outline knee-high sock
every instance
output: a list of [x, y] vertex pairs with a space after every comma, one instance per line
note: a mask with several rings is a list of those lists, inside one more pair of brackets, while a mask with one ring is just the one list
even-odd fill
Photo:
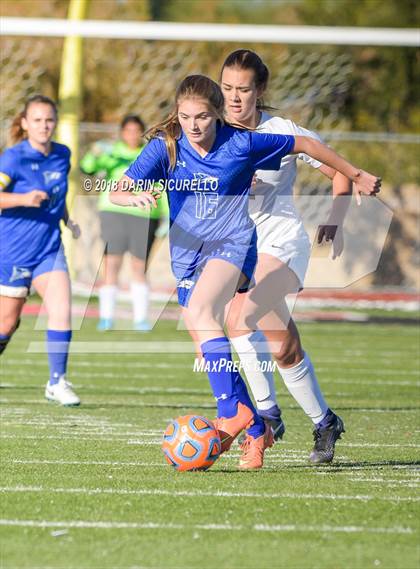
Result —
[[258, 410], [267, 410], [277, 405], [274, 378], [272, 371], [270, 369], [271, 359], [270, 350], [264, 334], [258, 330], [232, 339], [230, 339], [241, 361], [243, 369], [257, 406]]
[[47, 330], [46, 336], [48, 356], [50, 372], [50, 385], [57, 383], [61, 376], [65, 375], [67, 368], [67, 364], [69, 348], [72, 335], [72, 331], [70, 330], [65, 331]]
[[326, 415], [328, 410], [328, 406], [323, 397], [314, 369], [308, 354], [305, 353], [303, 360], [296, 365], [290, 368], [279, 368], [280, 373], [288, 390], [295, 400], [304, 411], [307, 416], [310, 417], [314, 424], [319, 424]]
[[114, 317], [115, 308], [117, 293], [118, 289], [116, 285], [103, 285], [99, 291], [99, 308], [100, 318], [103, 319], [112, 320]]
[[4, 352], [11, 338], [11, 335], [0, 334], [0, 355]]
[[139, 322], [147, 320], [149, 300], [149, 288], [147, 284], [138, 282], [133, 282], [131, 285], [131, 293], [133, 309], [133, 319], [135, 322]]
[[253, 436], [260, 436], [264, 431], [264, 426], [254, 407], [246, 389], [246, 385], [238, 372], [233, 370], [233, 363], [231, 353], [230, 344], [227, 338], [224, 336], [206, 341], [201, 346], [202, 353], [208, 370], [208, 376], [217, 405], [218, 416], [227, 418], [232, 417], [237, 413], [237, 406], [239, 401], [247, 406], [253, 411], [254, 415], [255, 435], [252, 431]]

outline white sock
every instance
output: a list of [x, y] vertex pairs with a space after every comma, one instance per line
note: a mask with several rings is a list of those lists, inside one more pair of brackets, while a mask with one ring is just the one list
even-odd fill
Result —
[[99, 293], [99, 311], [101, 319], [114, 319], [114, 314], [116, 301], [117, 291], [118, 289], [116, 285], [105, 285], [100, 288]]
[[272, 361], [269, 346], [263, 333], [259, 330], [231, 339], [231, 342], [235, 349], [240, 359], [250, 388], [255, 399], [256, 405], [259, 410], [266, 410], [277, 404], [274, 377], [272, 372], [268, 367]]
[[310, 417], [314, 424], [319, 423], [326, 415], [328, 408], [323, 396], [312, 364], [309, 357], [305, 352], [303, 360], [296, 365], [290, 368], [279, 368], [280, 373], [288, 390], [295, 400], [304, 411], [307, 416]]
[[132, 282], [131, 285], [131, 292], [133, 307], [133, 318], [134, 322], [138, 322], [147, 320], [148, 313], [149, 299], [149, 288], [146, 283]]

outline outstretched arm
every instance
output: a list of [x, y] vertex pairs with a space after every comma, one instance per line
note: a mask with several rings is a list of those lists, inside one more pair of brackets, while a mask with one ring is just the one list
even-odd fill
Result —
[[353, 182], [355, 192], [359, 194], [371, 195], [375, 195], [380, 191], [381, 179], [369, 173], [357, 168], [330, 148], [313, 138], [300, 136], [295, 136], [295, 141], [293, 153], [304, 153], [335, 169]]

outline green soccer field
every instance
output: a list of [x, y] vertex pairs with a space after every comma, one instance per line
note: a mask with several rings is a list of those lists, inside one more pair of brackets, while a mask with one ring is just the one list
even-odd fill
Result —
[[[34, 318], [27, 316], [1, 361], [1, 545], [1, 569], [21, 568], [274, 569], [346, 569], [361, 568], [417, 569], [419, 565], [419, 431], [419, 334], [417, 326], [358, 324], [304, 324], [300, 325], [305, 347], [311, 355], [328, 402], [344, 419], [347, 432], [338, 443], [334, 465], [314, 468], [306, 460], [312, 447], [311, 425], [277, 379], [287, 430], [285, 439], [267, 452], [263, 471], [237, 472], [239, 450], [236, 445], [206, 473], [177, 473], [165, 464], [159, 443], [168, 419], [192, 412], [214, 417], [214, 405], [205, 375], [192, 372], [193, 353], [172, 353], [168, 341], [188, 341], [186, 333], [176, 331], [173, 322], [161, 322], [153, 333], [113, 332], [98, 334], [93, 320], [86, 321], [81, 331], [74, 334], [75, 348], [87, 342], [106, 342], [106, 353], [76, 353], [71, 356], [69, 376], [82, 400], [80, 409], [64, 409], [43, 400], [43, 389], [48, 376], [46, 354], [27, 352], [30, 341], [43, 341], [43, 332], [33, 332]], [[155, 353], [112, 354], [132, 342], [155, 342]]]

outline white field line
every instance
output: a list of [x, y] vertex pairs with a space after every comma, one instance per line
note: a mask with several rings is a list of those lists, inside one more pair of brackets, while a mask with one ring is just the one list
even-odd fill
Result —
[[[128, 466], [138, 467], [159, 466], [167, 466], [163, 461], [159, 463], [145, 462], [133, 462], [107, 461], [72, 461], [36, 460], [22, 460], [16, 459], [9, 461], [11, 464], [32, 465], [44, 465], [48, 464], [57, 466], [64, 465], [93, 466], [97, 465], [123, 467]], [[284, 457], [276, 458], [276, 454], [266, 458], [266, 466], [273, 466], [277, 464], [280, 464], [284, 466], [295, 464], [307, 464], [306, 454], [300, 457]], [[238, 461], [240, 454], [229, 453], [231, 454], [223, 456], [223, 461]], [[348, 457], [343, 457], [343, 460], [348, 460]]]
[[[71, 363], [72, 367], [77, 368], [77, 367], [100, 368], [129, 368], [140, 369], [144, 368], [161, 369], [192, 369], [192, 364], [169, 363], [161, 362], [141, 362], [135, 361], [127, 363], [119, 360], [117, 364], [112, 362], [95, 362], [79, 361], [74, 359]], [[24, 365], [44, 367], [48, 370], [48, 362], [43, 359], [36, 358], [29, 358], [20, 360], [10, 358], [4, 362], [5, 364], [16, 365], [20, 367]]]
[[[30, 465], [83, 466], [101, 466], [134, 467], [161, 466], [165, 463], [156, 463], [136, 461], [126, 462], [128, 461], [91, 461], [69, 460], [60, 459], [56, 460], [48, 459], [13, 459], [7, 462], [13, 464]], [[401, 484], [412, 483], [420, 483], [419, 473], [415, 470], [411, 472], [405, 472], [400, 470], [399, 474], [401, 478], [397, 479], [388, 479], [384, 477], [366, 478], [365, 471], [360, 471], [355, 473], [337, 469], [333, 473], [342, 475], [352, 481], [372, 481], [386, 483], [397, 483]], [[295, 458], [299, 462], [306, 459], [307, 453], [302, 451], [299, 456], [291, 456], [286, 454], [280, 461], [273, 458], [277, 455], [266, 457], [266, 464], [269, 465], [274, 462], [287, 464]], [[320, 476], [331, 476], [331, 470], [326, 472], [315, 470], [308, 474]], [[224, 460], [230, 457], [235, 460], [240, 456], [232, 453], [225, 456]], [[390, 470], [395, 474], [395, 467]]]
[[[185, 403], [181, 404], [173, 402], [140, 402], [142, 401], [134, 403], [136, 407], [140, 407], [153, 408], [153, 407], [164, 408], [185, 409], [191, 406], [199, 406], [200, 409], [215, 409], [214, 404], [191, 401], [186, 401]], [[40, 404], [45, 407], [46, 403], [45, 399], [40, 396], [38, 399], [31, 399], [25, 398], [25, 404]], [[15, 405], [19, 405], [23, 402], [17, 399], [1, 398], [0, 403]], [[95, 404], [99, 407], [102, 405], [105, 406], [109, 404], [109, 397], [104, 402], [103, 397], [98, 399], [94, 399]], [[74, 386], [79, 389], [79, 385]], [[81, 409], [83, 409], [83, 400], [82, 405]], [[172, 419], [168, 418], [168, 422]], [[89, 397], [93, 397], [93, 395]]]
[[61, 528], [107, 529], [186, 530], [221, 531], [248, 531], [271, 532], [277, 533], [282, 532], [351, 533], [401, 534], [411, 534], [415, 533], [412, 528], [399, 526], [391, 527], [349, 526], [305, 525], [271, 525], [256, 524], [251, 526], [227, 524], [194, 524], [188, 525], [184, 524], [160, 523], [149, 522], [143, 523], [129, 522], [74, 521], [21, 520], [11, 519], [0, 519], [0, 526], [34, 527], [37, 528]]
[[404, 485], [404, 487], [417, 488], [420, 486], [420, 481], [416, 480], [418, 479], [408, 480], [390, 479], [373, 477], [369, 478], [369, 477], [363, 478], [365, 477], [359, 477], [353, 478], [348, 478], [349, 481], [355, 482], [359, 483], [359, 482], [363, 483], [378, 482], [385, 484], [400, 485]]
[[[340, 368], [340, 375], [351, 375], [388, 376], [398, 376], [396, 377], [412, 376], [419, 377], [420, 373], [418, 369], [409, 370], [391, 369], [382, 370], [367, 368], [349, 368], [344, 366]], [[127, 378], [137, 377], [126, 373], [130, 370], [138, 368], [153, 368], [158, 367], [149, 364], [145, 365], [134, 365], [130, 364], [125, 366], [119, 364], [105, 365], [101, 363], [94, 365], [89, 365], [89, 370], [93, 368], [102, 369], [110, 369], [123, 368]], [[70, 369], [72, 377], [115, 377], [115, 373], [105, 372], [96, 373], [89, 371], [75, 371], [79, 365], [73, 364]], [[192, 362], [189, 366], [178, 366], [170, 365], [162, 367], [164, 369], [184, 369], [194, 374]], [[328, 374], [331, 370], [335, 371], [334, 366], [328, 367], [317, 366], [317, 372]], [[24, 370], [13, 370], [13, 375], [18, 377], [25, 376], [26, 378], [28, 372]], [[149, 374], [141, 373], [141, 379], [145, 379], [156, 378], [156, 373]], [[179, 376], [165, 374], [165, 378], [174, 378]], [[34, 368], [34, 363], [28, 365]], [[16, 365], [21, 366], [16, 360]]]
[[[390, 408], [378, 408], [376, 409], [370, 408], [359, 407], [351, 409], [351, 413], [390, 413]], [[27, 412], [19, 412], [19, 410], [11, 409], [3, 409], [1, 414], [5, 417], [9, 416], [12, 417], [15, 415], [22, 416], [23, 419], [31, 413]], [[409, 409], [404, 408], [400, 409], [392, 408], [392, 413], [413, 413], [417, 414], [418, 410], [417, 406]], [[157, 403], [155, 404], [147, 404], [147, 406], [174, 407], [174, 403]], [[301, 411], [298, 406], [293, 404], [291, 405], [282, 405], [282, 409], [295, 410]], [[41, 399], [37, 400], [31, 400], [25, 399], [25, 403], [37, 403], [45, 406], [45, 400]], [[21, 402], [4, 398], [0, 399], [0, 403], [13, 403], [20, 404]], [[80, 418], [74, 415], [73, 420], [78, 422], [83, 426], [90, 426], [90, 424], [86, 422], [80, 422]], [[207, 409], [212, 409], [214, 408], [213, 404], [200, 404], [200, 408]], [[184, 404], [175, 406], [180, 409], [187, 407]], [[56, 425], [68, 426], [68, 423], [57, 423]], [[0, 418], [0, 424], [4, 426], [6, 422]], [[140, 403], [136, 406], [140, 407], [145, 406]], [[100, 424], [92, 424], [92, 426], [100, 426]], [[419, 433], [420, 431], [414, 430], [413, 433]], [[166, 422], [168, 422], [172, 419], [168, 417]], [[127, 424], [127, 426], [135, 426], [132, 424]], [[155, 434], [161, 434], [157, 430]], [[285, 442], [282, 442], [283, 445], [289, 443]], [[339, 405], [336, 410], [340, 409]], [[83, 410], [83, 402], [81, 408]], [[189, 405], [193, 405], [193, 403], [189, 403]], [[66, 415], [66, 419], [70, 416]], [[110, 427], [114, 425], [109, 424]], [[49, 424], [53, 426], [50, 422]]]
[[44, 429], [52, 428], [65, 430], [69, 434], [81, 434], [83, 435], [92, 433], [93, 434], [114, 434], [117, 436], [143, 436], [147, 437], [154, 436], [161, 436], [163, 433], [163, 427], [161, 431], [151, 431], [135, 430], [135, 426], [131, 425], [134, 429], [129, 432], [114, 432], [118, 430], [118, 425], [110, 425], [86, 424], [75, 427], [68, 423], [57, 422], [15, 421], [0, 420], [0, 425], [3, 427], [11, 426], [16, 427], [22, 427], [29, 426]]
[[[192, 371], [192, 363], [184, 364], [176, 363], [150, 362], [139, 362], [137, 361], [126, 363], [119, 361], [117, 365], [113, 362], [108, 362], [104, 361], [98, 362], [94, 362], [78, 361], [74, 359], [70, 361], [70, 369], [87, 368], [92, 369], [96, 368], [101, 369], [115, 369], [115, 368], [127, 370], [132, 369], [182, 369], [188, 371]], [[393, 369], [377, 370], [376, 368], [358, 367], [346, 367], [346, 371], [356, 373], [382, 376], [387, 375], [419, 375], [418, 366], [414, 366], [412, 369], [401, 371], [400, 366]], [[9, 359], [1, 364], [6, 367], [7, 365], [20, 367], [24, 366], [37, 367], [41, 367], [48, 371], [48, 367], [47, 362], [43, 359], [25, 359], [21, 360], [15, 359]], [[336, 371], [337, 359], [318, 358], [320, 360], [316, 366], [317, 371], [323, 373], [332, 370]], [[354, 364], [354, 356], [349, 356], [347, 359], [340, 356], [340, 363], [347, 361]], [[395, 363], [395, 358], [390, 358], [386, 361]], [[326, 363], [331, 363], [333, 366], [325, 366]], [[380, 358], [384, 362], [386, 358]]]
[[[101, 394], [107, 394], [108, 391], [112, 391], [113, 395], [117, 392], [126, 393], [134, 395], [139, 394], [151, 394], [163, 392], [172, 394], [191, 395], [210, 396], [210, 393], [208, 389], [202, 389], [175, 387], [135, 387], [137, 386], [129, 387], [120, 387], [119, 385], [112, 388], [94, 387], [93, 390], [97, 390], [101, 392]], [[1, 383], [1, 387], [16, 388], [20, 388], [23, 386], [18, 383]], [[35, 389], [39, 388], [35, 385], [31, 385], [30, 387]], [[90, 390], [92, 387], [88, 385], [87, 386]]]
[[12, 464], [33, 465], [66, 465], [89, 466], [106, 466], [129, 467], [137, 467], [148, 466], [152, 464], [160, 466], [164, 464], [163, 462], [155, 463], [136, 461], [126, 462], [128, 461], [104, 461], [96, 460], [92, 461], [68, 460], [61, 459], [59, 460], [53, 460], [31, 459], [27, 460], [23, 459], [13, 459], [7, 462]]
[[[128, 467], [151, 468], [157, 467], [161, 468], [167, 464], [160, 462], [159, 463], [134, 461], [130, 462], [112, 461], [94, 461], [58, 460], [35, 460], [14, 459], [9, 462], [15, 464], [30, 465], [81, 466], [102, 466], [119, 467], [123, 468]], [[364, 477], [365, 471], [353, 472], [357, 467], [352, 468], [352, 473], [345, 470], [340, 471], [337, 466], [334, 470], [334, 475], [340, 474], [353, 482], [364, 482], [368, 480], [385, 484], [392, 483], [394, 488], [397, 484], [402, 484], [407, 485], [420, 483], [417, 471], [410, 472], [404, 472], [402, 468], [398, 468], [401, 477], [406, 477], [409, 479], [390, 479], [377, 477], [369, 479]], [[301, 453], [305, 456], [297, 460], [287, 458], [279, 460], [274, 460], [270, 457], [267, 457], [266, 466], [278, 463], [282, 464], [286, 466], [295, 462], [306, 462], [306, 453]], [[331, 470], [326, 472], [315, 470], [308, 474], [319, 476], [331, 476]], [[229, 455], [224, 458], [230, 458], [236, 461], [240, 455]], [[397, 466], [392, 466], [391, 471], [395, 472]], [[416, 488], [418, 486], [409, 486]], [[360, 474], [360, 478], [356, 476]]]
[[[323, 384], [331, 384], [379, 386], [399, 386], [420, 387], [420, 381], [408, 380], [376, 380], [372, 381], [368, 380], [347, 378], [349, 379], [338, 379], [328, 375], [322, 377]], [[74, 378], [84, 381], [75, 384], [75, 387], [79, 389], [84, 387], [83, 383], [96, 378], [115, 381], [116, 373], [81, 374], [75, 373], [70, 373], [69, 376], [72, 381]], [[162, 391], [166, 391], [165, 386], [159, 388], [126, 388], [120, 389], [114, 388], [118, 391], [131, 393], [134, 391], [144, 389], [138, 394], [144, 394]], [[192, 393], [193, 390], [189, 388], [184, 389], [180, 388], [179, 391], [172, 391], [172, 393], [178, 393], [194, 395], [201, 395], [205, 394], [210, 396], [209, 391], [199, 390], [195, 393]], [[88, 385], [86, 386], [93, 391], [100, 391], [105, 396], [107, 390], [100, 387], [91, 388], [93, 387]], [[151, 379], [156, 380], [156, 373], [149, 375], [142, 375], [141, 380], [146, 379]], [[26, 373], [14, 373], [14, 376], [27, 377]], [[165, 378], [177, 379], [178, 376], [170, 375], [165, 375]], [[30, 387], [35, 389], [38, 386], [32, 385]], [[16, 383], [17, 388], [22, 386]], [[118, 393], [113, 393], [113, 395], [118, 395]], [[403, 375], [397, 373], [394, 375]], [[366, 376], [368, 374], [361, 374]]]
[[317, 500], [362, 501], [364, 502], [377, 500], [382, 501], [397, 502], [401, 501], [410, 502], [415, 502], [420, 501], [420, 498], [406, 497], [390, 497], [367, 495], [351, 495], [299, 493], [268, 493], [246, 492], [207, 491], [193, 490], [177, 491], [173, 490], [147, 489], [139, 489], [135, 490], [127, 489], [99, 488], [53, 488], [37, 486], [20, 486], [10, 487], [0, 487], [0, 492], [5, 493], [44, 493], [47, 495], [51, 493], [64, 494], [101, 495], [117, 495], [187, 497], [233, 498], [270, 499], [294, 499]]
[[[352, 472], [347, 473], [356, 478], [357, 477], [362, 479], [368, 475], [374, 474], [378, 481], [387, 481], [391, 480], [383, 477], [388, 474], [385, 472], [377, 471], [372, 469], [372, 470]], [[398, 474], [399, 478], [394, 480], [404, 481], [404, 477], [414, 480], [413, 481], [420, 481], [420, 470], [415, 468], [411, 471], [405, 471], [393, 472], [393, 474]]]
[[[104, 433], [102, 436], [96, 432], [95, 435], [87, 437], [83, 436], [77, 436], [49, 435], [19, 435], [19, 440], [57, 440], [80, 441], [80, 440], [87, 441], [92, 441], [99, 440], [103, 441], [104, 437], [113, 437], [112, 441], [107, 441], [113, 443], [121, 441], [127, 444], [131, 444], [126, 437], [116, 434]], [[150, 446], [160, 445], [162, 441], [156, 441], [136, 441], [135, 445]], [[11, 434], [9, 435], [1, 433], [0, 436], [1, 439], [17, 439], [17, 434]]]
[[[111, 379], [115, 380], [117, 376], [117, 372], [93, 372], [89, 371], [81, 372], [74, 372], [74, 371], [68, 374], [71, 378], [104, 379]], [[124, 372], [125, 376], [124, 379], [134, 379], [138, 378], [142, 380], [146, 379], [149, 380], [156, 380], [156, 373], [144, 373], [142, 372], [140, 378], [136, 375], [130, 375]], [[22, 377], [28, 377], [28, 372], [24, 370], [13, 370], [13, 376], [17, 378]], [[165, 372], [163, 377], [166, 379], [175, 379], [179, 376]], [[166, 388], [163, 387], [160, 389], [164, 390]], [[191, 375], [193, 372], [191, 368]]]
[[[156, 362], [158, 363], [140, 362], [136, 361], [125, 364], [122, 361], [117, 364], [110, 362], [87, 362], [71, 361], [71, 369], [76, 369], [79, 367], [106, 369], [110, 368], [115, 369], [116, 367], [126, 369], [182, 369], [192, 371], [193, 363], [187, 364]], [[387, 369], [379, 370], [371, 368], [361, 367], [345, 367], [340, 370], [341, 374], [343, 371], [356, 374], [365, 374], [382, 376], [387, 375], [420, 375], [419, 369], [403, 370], [399, 367], [394, 370]], [[28, 360], [8, 359], [4, 364], [16, 365], [20, 367], [23, 365], [43, 367], [47, 368], [47, 362], [43, 361], [27, 359]], [[335, 370], [335, 366], [322, 366], [327, 361], [323, 358], [320, 366], [317, 366], [317, 372], [324, 373], [330, 371], [331, 369]], [[337, 360], [332, 360], [332, 363], [337, 363]]]
[[[115, 433], [115, 434], [104, 432], [101, 437], [101, 433], [96, 433], [91, 437], [77, 437], [77, 440], [95, 440], [110, 436], [114, 437], [114, 441], [119, 440], [125, 441], [129, 445], [149, 446], [161, 444], [162, 440], [150, 441], [145, 441], [134, 439], [126, 440], [126, 436], [132, 436], [132, 433]], [[340, 443], [340, 448], [344, 447], [367, 448], [420, 448], [420, 444], [405, 444], [373, 443]], [[19, 439], [58, 439], [75, 440], [76, 437], [70, 436], [42, 435], [21, 435]], [[6, 435], [8, 434], [0, 434], [0, 438], [9, 439], [16, 439], [16, 434]], [[282, 441], [281, 445], [291, 445], [296, 443]], [[73, 434], [78, 434], [75, 430]]]

